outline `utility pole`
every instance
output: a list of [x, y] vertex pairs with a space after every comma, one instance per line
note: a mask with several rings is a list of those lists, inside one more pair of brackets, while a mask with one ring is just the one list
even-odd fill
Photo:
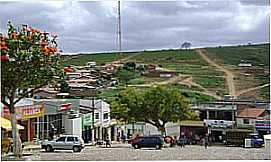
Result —
[[95, 102], [94, 104], [95, 100], [95, 97], [91, 98], [93, 99], [92, 102], [92, 107], [91, 105], [92, 111], [92, 144], [94, 144], [95, 140], [95, 128], [93, 127], [95, 127], [94, 123], [95, 119], [94, 121], [95, 114], [94, 116], [95, 106]]
[[120, 7], [120, 0], [118, 0], [118, 4], [117, 11], [118, 15], [117, 20], [117, 41], [118, 49], [119, 53], [117, 57], [118, 57], [119, 60], [121, 57], [121, 53], [122, 55], [121, 50], [122, 50], [121, 47], [121, 22]]
[[234, 117], [235, 119], [234, 108], [234, 99], [232, 99], [232, 120], [233, 124], [232, 125], [232, 129], [234, 129], [235, 121]]

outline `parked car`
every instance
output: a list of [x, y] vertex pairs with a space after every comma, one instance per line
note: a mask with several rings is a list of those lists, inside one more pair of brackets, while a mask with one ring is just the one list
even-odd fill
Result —
[[[234, 129], [232, 130], [227, 130], [226, 133], [226, 139], [225, 137], [224, 143], [225, 145], [229, 145], [244, 146], [245, 142], [245, 138], [246, 139], [250, 138], [251, 139], [252, 130], [246, 130], [238, 129]], [[253, 144], [253, 141], [252, 142]]]
[[252, 147], [262, 147], [264, 143], [263, 139], [259, 138], [258, 134], [250, 134], [249, 137], [250, 140], [251, 138]]
[[75, 135], [63, 135], [58, 138], [51, 141], [45, 141], [41, 143], [42, 147], [42, 149], [44, 149], [48, 152], [53, 152], [55, 150], [73, 150], [73, 152], [80, 152], [84, 147], [84, 142], [79, 136]]
[[143, 136], [145, 137], [140, 137], [136, 139], [131, 143], [134, 148], [137, 149], [144, 147], [146, 148], [149, 147], [155, 147], [157, 149], [161, 149], [164, 143], [163, 138], [162, 138], [158, 136]]
[[243, 146], [245, 145], [245, 139], [250, 139], [251, 141], [252, 147], [262, 147], [262, 146], [264, 143], [263, 139], [259, 138], [258, 134], [252, 133], [251, 132], [253, 131], [249, 130], [247, 131], [241, 130], [235, 130], [231, 131], [227, 131], [226, 134], [226, 139], [224, 140], [224, 144], [228, 145], [232, 145]]
[[129, 145], [130, 144], [132, 144], [136, 142], [141, 138], [144, 136], [138, 136], [136, 137], [128, 140]]

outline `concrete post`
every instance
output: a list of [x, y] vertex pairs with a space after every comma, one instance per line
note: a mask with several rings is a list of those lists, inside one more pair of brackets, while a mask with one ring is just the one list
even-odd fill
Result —
[[27, 122], [27, 130], [28, 138], [28, 142], [32, 141], [31, 140], [31, 119], [28, 119]]
[[99, 129], [99, 139], [103, 139], [102, 128], [104, 127], [100, 126]]
[[46, 135], [48, 140], [49, 138], [49, 129], [50, 131], [49, 126], [50, 126], [49, 123], [49, 117], [50, 116], [46, 115], [46, 120], [47, 128]]
[[110, 142], [111, 140], [111, 128], [109, 126], [107, 129], [107, 134], [109, 138]]
[[37, 140], [39, 140], [40, 136], [39, 133], [40, 133], [39, 129], [40, 131], [39, 127], [40, 129], [39, 125], [40, 127], [40, 122], [39, 121], [40, 117], [37, 117], [37, 133], [36, 131], [37, 136]]

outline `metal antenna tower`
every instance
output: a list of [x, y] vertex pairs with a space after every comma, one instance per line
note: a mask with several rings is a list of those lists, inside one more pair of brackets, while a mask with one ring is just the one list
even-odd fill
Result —
[[122, 51], [121, 46], [121, 22], [120, 7], [120, 0], [118, 0], [118, 4], [117, 11], [118, 15], [117, 20], [117, 41], [118, 51], [119, 53], [117, 55], [117, 60], [121, 59], [121, 49]]

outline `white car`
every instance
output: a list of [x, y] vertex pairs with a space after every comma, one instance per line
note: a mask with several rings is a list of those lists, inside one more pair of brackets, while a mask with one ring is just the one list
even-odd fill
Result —
[[48, 152], [53, 152], [55, 150], [73, 150], [73, 152], [80, 152], [85, 146], [84, 147], [84, 142], [79, 136], [75, 135], [65, 135], [58, 137], [58, 138], [51, 141], [45, 141], [41, 143], [42, 149], [44, 149]]

